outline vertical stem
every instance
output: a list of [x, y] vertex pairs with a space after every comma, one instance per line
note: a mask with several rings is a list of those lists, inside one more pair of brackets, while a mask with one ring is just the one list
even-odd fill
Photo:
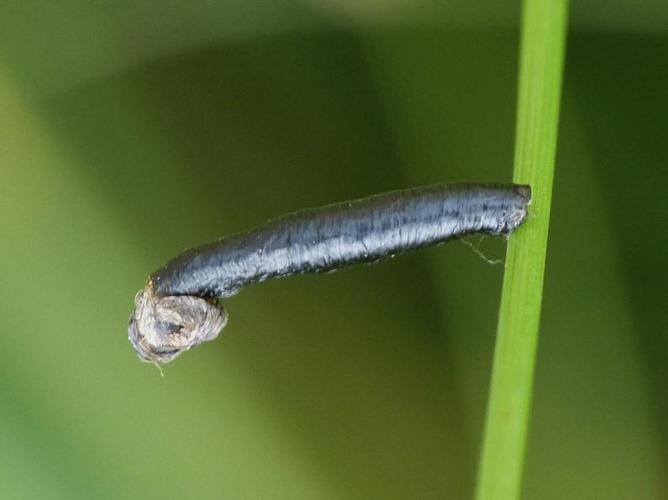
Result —
[[567, 0], [524, 0], [523, 6], [514, 177], [514, 182], [532, 185], [533, 197], [529, 219], [525, 227], [512, 236], [509, 242], [499, 318], [490, 392], [476, 494], [478, 500], [519, 498], [522, 490], [522, 478], [532, 393], [536, 349], [540, 317], [555, 157], [567, 18]]

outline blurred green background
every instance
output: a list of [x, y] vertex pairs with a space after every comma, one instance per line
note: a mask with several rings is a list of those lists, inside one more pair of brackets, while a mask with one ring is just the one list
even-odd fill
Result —
[[[472, 496], [484, 416], [502, 274], [460, 242], [331, 275], [298, 277], [249, 288], [227, 303], [231, 321], [219, 338], [166, 366], [164, 379], [153, 366], [139, 362], [125, 336], [132, 300], [148, 274], [181, 250], [287, 212], [396, 188], [451, 181], [507, 181], [511, 179], [520, 2], [372, 0], [204, 1], [181, 2], [68, 0], [60, 2], [9, 2], [0, 7], [0, 349], [0, 498], [463, 499]], [[527, 499], [668, 499], [668, 318], [666, 303], [668, 202], [668, 3], [615, 0], [576, 2], [572, 5], [542, 327], [525, 487]], [[504, 242], [488, 239], [479, 246], [491, 258], [503, 257]]]

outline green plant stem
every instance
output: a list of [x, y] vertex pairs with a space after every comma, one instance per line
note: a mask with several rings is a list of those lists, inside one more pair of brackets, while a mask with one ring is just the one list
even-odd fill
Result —
[[558, 123], [567, 18], [567, 0], [525, 0], [523, 5], [514, 178], [514, 182], [531, 185], [533, 194], [529, 220], [509, 241], [498, 326], [490, 392], [476, 494], [477, 500], [520, 498], [533, 383], [533, 377], [541, 307]]

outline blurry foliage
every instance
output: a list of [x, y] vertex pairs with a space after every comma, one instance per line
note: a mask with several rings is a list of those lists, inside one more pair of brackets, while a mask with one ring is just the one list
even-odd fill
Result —
[[[403, 16], [402, 6], [375, 21], [372, 8], [361, 15], [340, 2], [193, 2], [169, 6], [148, 2], [13, 3], [2, 7], [0, 38], [0, 325], [5, 336], [0, 361], [0, 498], [469, 498], [472, 492], [483, 420], [502, 270], [488, 265], [459, 243], [332, 275], [293, 278], [252, 288], [229, 301], [230, 323], [219, 339], [167, 366], [165, 378], [137, 360], [125, 336], [133, 295], [148, 274], [176, 252], [284, 212], [400, 187], [454, 180], [509, 180], [511, 173], [516, 85], [518, 5], [492, 1], [481, 12], [467, 2], [454, 2], [449, 9], [431, 1]], [[534, 413], [526, 479], [526, 498], [665, 498], [668, 494], [668, 388], [665, 296], [668, 144], [665, 140], [668, 76], [667, 5], [622, 1], [573, 4], [574, 32], [569, 40]], [[503, 255], [503, 242], [487, 240], [480, 247], [491, 256]]]

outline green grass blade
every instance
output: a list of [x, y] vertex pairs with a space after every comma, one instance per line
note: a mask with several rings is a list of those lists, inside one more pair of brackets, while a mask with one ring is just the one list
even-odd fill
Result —
[[523, 7], [514, 181], [532, 185], [533, 198], [528, 222], [509, 241], [484, 438], [480, 463], [476, 496], [478, 500], [520, 498], [530, 410], [536, 349], [540, 317], [555, 157], [567, 18], [567, 0], [525, 0]]

